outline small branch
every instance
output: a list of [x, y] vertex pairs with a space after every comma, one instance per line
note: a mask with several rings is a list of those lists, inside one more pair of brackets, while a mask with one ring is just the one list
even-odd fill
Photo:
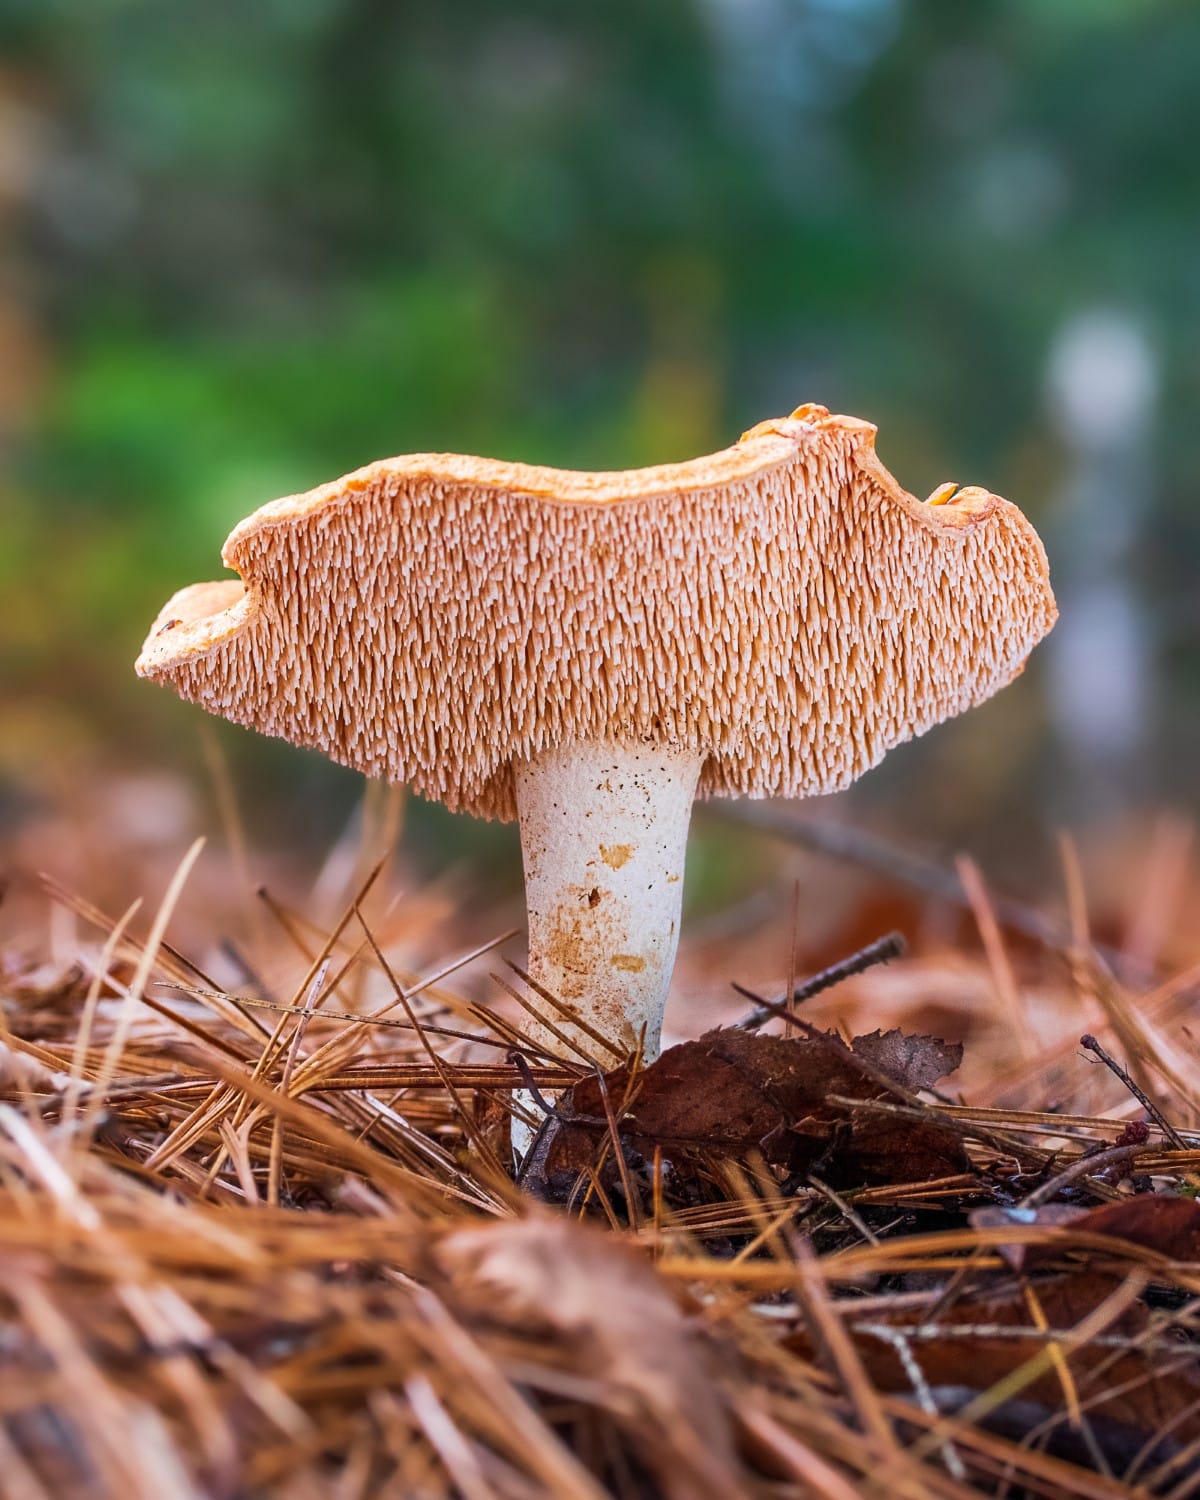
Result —
[[793, 989], [790, 996], [786, 993], [775, 1001], [766, 1001], [735, 985], [738, 992], [755, 1000], [757, 1008], [736, 1024], [737, 1029], [754, 1031], [775, 1017], [794, 1021], [789, 1009], [806, 1001], [848, 979], [856, 976], [876, 965], [903, 956], [907, 946], [902, 934], [893, 932], [813, 976]]
[[546, 1118], [558, 1118], [556, 1107], [548, 1101], [540, 1091], [534, 1079], [527, 1058], [515, 1048], [508, 1053], [508, 1061], [514, 1065], [521, 1076], [523, 1087]]
[[1187, 1150], [1187, 1144], [1157, 1106], [1137, 1084], [1126, 1069], [1106, 1050], [1093, 1034], [1084, 1034], [1080, 1039], [1080, 1046], [1098, 1057], [1120, 1080], [1139, 1102], [1177, 1150]]
[[1059, 1189], [1080, 1178], [1092, 1176], [1096, 1170], [1131, 1162], [1137, 1157], [1146, 1153], [1148, 1146], [1145, 1142], [1111, 1148], [1094, 1154], [1081, 1157], [1025, 1197], [1018, 1206], [1023, 1209], [1036, 1207], [1050, 1200]]
[[808, 1182], [817, 1193], [826, 1198], [859, 1233], [865, 1242], [875, 1245], [880, 1243], [879, 1239], [853, 1207], [835, 1191], [810, 1171], [807, 1175]]

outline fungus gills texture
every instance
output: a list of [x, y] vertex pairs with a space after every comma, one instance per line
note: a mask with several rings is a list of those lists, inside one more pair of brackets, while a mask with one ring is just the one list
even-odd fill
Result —
[[[531, 977], [557, 1000], [578, 1012], [592, 1029], [626, 1052], [641, 1044], [648, 1060], [657, 1056], [664, 1008], [678, 943], [687, 834], [701, 760], [697, 752], [652, 746], [632, 747], [602, 743], [580, 743], [548, 752], [516, 768], [516, 790], [526, 882]], [[534, 1002], [556, 1028], [592, 1056], [597, 1044], [535, 995]], [[565, 1050], [552, 1031], [533, 1028], [530, 1039], [559, 1055]]]
[[874, 457], [874, 428], [812, 408], [755, 429], [733, 448], [693, 463], [620, 475], [580, 475], [442, 454], [383, 461], [323, 489], [265, 507], [233, 532], [223, 556], [245, 579], [244, 598], [229, 584], [210, 618], [188, 589], [166, 605], [137, 667], [212, 711], [481, 817], [514, 818], [514, 765], [577, 742], [674, 745], [702, 758], [697, 795], [802, 796], [844, 788], [895, 744], [985, 699], [1016, 675], [1055, 617], [1042, 544], [1015, 506], [979, 490], [930, 507], [908, 495]]

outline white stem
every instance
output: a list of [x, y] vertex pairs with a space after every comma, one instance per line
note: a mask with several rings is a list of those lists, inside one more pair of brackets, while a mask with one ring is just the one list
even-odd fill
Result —
[[[632, 747], [601, 743], [579, 743], [548, 751], [515, 769], [516, 793], [525, 871], [531, 975], [544, 988], [617, 1047], [632, 1051], [641, 1039], [647, 1060], [658, 1054], [663, 1014], [678, 944], [687, 831], [702, 757], [698, 752], [651, 746]], [[579, 1028], [572, 1026], [535, 995], [535, 1001], [548, 1019], [606, 1067], [617, 1061]], [[560, 1054], [565, 1046], [546, 1031], [534, 1039]]]

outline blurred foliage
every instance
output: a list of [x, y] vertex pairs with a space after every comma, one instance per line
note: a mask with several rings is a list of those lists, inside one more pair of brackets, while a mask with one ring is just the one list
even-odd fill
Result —
[[[10, 707], [0, 771], [12, 778], [37, 735], [12, 727], [47, 715], [46, 762], [74, 735], [117, 757], [194, 763], [194, 712], [134, 681], [129, 666], [148, 621], [173, 587], [212, 574], [228, 526], [259, 503], [391, 452], [446, 447], [592, 468], [672, 459], [724, 443], [754, 421], [813, 398], [880, 422], [882, 457], [917, 494], [952, 476], [1010, 493], [1042, 524], [1063, 467], [1043, 388], [1055, 331], [1080, 308], [1118, 304], [1144, 321], [1161, 364], [1162, 402], [1155, 434], [1154, 517], [1142, 564], [1164, 651], [1179, 676], [1198, 676], [1186, 645], [1198, 622], [1186, 561], [1200, 544], [1191, 499], [1200, 476], [1198, 401], [1200, 9], [1188, 0], [630, 0], [420, 6], [389, 0], [208, 0], [0, 0], [0, 207], [7, 245], [0, 272], [0, 416], [5, 444], [0, 671]], [[1023, 683], [972, 740], [956, 728], [912, 766], [954, 765], [1000, 807], [1044, 740], [1034, 690]], [[352, 780], [231, 733], [241, 773], [257, 786], [302, 784], [343, 805]]]

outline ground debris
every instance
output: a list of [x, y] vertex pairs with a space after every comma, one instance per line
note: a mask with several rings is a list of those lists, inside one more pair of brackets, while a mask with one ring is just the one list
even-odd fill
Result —
[[[1194, 1317], [1200, 1259], [1200, 1139], [1189, 1055], [1162, 1045], [1188, 996], [1163, 990], [1148, 1033], [1131, 1008], [1104, 1034], [1124, 1073], [1078, 1058], [1082, 1022], [1068, 993], [1047, 1060], [1008, 1050], [1002, 1086], [976, 1016], [961, 1018], [893, 963], [886, 982], [909, 987], [906, 1005], [860, 1008], [852, 1042], [803, 1013], [782, 1036], [731, 1025], [671, 1049], [651, 1067], [590, 1071], [578, 1056], [550, 1058], [522, 1045], [521, 1018], [456, 991], [443, 949], [402, 961], [413, 910], [360, 889], [330, 936], [279, 906], [289, 961], [255, 952], [253, 995], [223, 991], [205, 953], [145, 948], [82, 898], [54, 887], [88, 936], [76, 955], [59, 938], [54, 965], [0, 949], [0, 1347], [9, 1379], [0, 1424], [1, 1487], [23, 1496], [187, 1497], [420, 1494], [438, 1500], [504, 1495], [581, 1500], [880, 1493], [959, 1500], [971, 1494], [1100, 1500], [1189, 1490], [1200, 1439]], [[507, 1146], [514, 1089], [553, 1108], [525, 1184], [513, 1183]], [[857, 1013], [839, 999], [822, 1023]]]
[[[1177, 1319], [1163, 1317], [1144, 1297], [1148, 1276], [1137, 1264], [1116, 1265], [1101, 1252], [1076, 1250], [1070, 1270], [1034, 1275], [1035, 1257], [1025, 1258], [1026, 1275], [996, 1274], [931, 1308], [874, 1311], [860, 1320], [847, 1303], [846, 1321], [867, 1374], [884, 1391], [931, 1393], [942, 1411], [952, 1411], [1025, 1442], [1033, 1439], [1073, 1461], [1100, 1456], [1110, 1469], [1143, 1479], [1162, 1464], [1177, 1478], [1194, 1470], [1198, 1458], [1189, 1446], [1200, 1441], [1200, 1359]], [[1124, 1239], [1127, 1228], [1142, 1245], [1147, 1218], [1174, 1219], [1168, 1203], [1136, 1224], [1126, 1210], [1144, 1206], [1140, 1200], [1071, 1219], [1072, 1240], [1097, 1233]], [[1171, 1243], [1170, 1231], [1158, 1237], [1161, 1244]]]
[[600, 1077], [584, 1078], [563, 1097], [543, 1151], [539, 1180], [558, 1184], [549, 1195], [563, 1191], [572, 1175], [591, 1165], [610, 1133], [606, 1095], [623, 1145], [647, 1159], [659, 1149], [684, 1176], [700, 1158], [741, 1157], [752, 1151], [796, 1177], [817, 1169], [832, 1186], [920, 1182], [970, 1171], [961, 1136], [934, 1114], [901, 1121], [862, 1112], [839, 1100], [890, 1098], [893, 1083], [904, 1096], [929, 1086], [959, 1065], [962, 1049], [933, 1038], [879, 1032], [854, 1039], [848, 1047], [836, 1036], [816, 1033], [788, 1039], [725, 1028], [677, 1045], [636, 1074], [628, 1064]]
[[598, 1230], [576, 1226], [559, 1217], [538, 1215], [500, 1225], [456, 1231], [440, 1243], [437, 1262], [449, 1274], [451, 1304], [507, 1336], [541, 1340], [557, 1350], [556, 1369], [591, 1383], [596, 1399], [627, 1437], [658, 1494], [683, 1500], [730, 1495], [736, 1490], [732, 1419], [719, 1379], [714, 1341], [700, 1339], [684, 1308], [641, 1256]]

